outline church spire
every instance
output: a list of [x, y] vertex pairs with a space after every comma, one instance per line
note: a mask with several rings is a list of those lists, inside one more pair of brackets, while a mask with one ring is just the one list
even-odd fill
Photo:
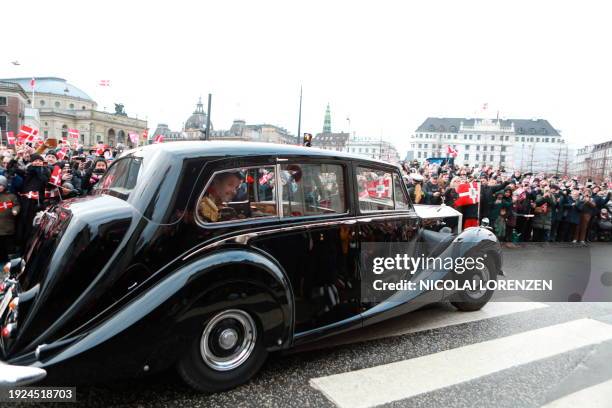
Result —
[[328, 102], [325, 114], [323, 130], [323, 133], [331, 133], [331, 117], [330, 106]]
[[200, 96], [197, 104], [196, 109], [194, 112], [194, 114], [199, 114], [197, 113], [204, 114], [203, 106], [201, 96]]

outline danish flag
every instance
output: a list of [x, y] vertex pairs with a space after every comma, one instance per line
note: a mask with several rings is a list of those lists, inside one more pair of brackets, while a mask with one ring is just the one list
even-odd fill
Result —
[[54, 168], [52, 173], [50, 179], [49, 183], [54, 185], [57, 186], [61, 185], [61, 171], [60, 167], [56, 165]]
[[60, 196], [60, 193], [58, 188], [51, 190], [46, 190], [45, 193], [45, 197], [46, 199], [53, 198]]
[[67, 147], [63, 147], [62, 149], [56, 152], [56, 156], [58, 159], [59, 160], [64, 160], [64, 159], [66, 156], [68, 148]]
[[100, 80], [99, 82], [99, 86], [110, 86], [110, 80]]
[[75, 129], [71, 128], [69, 129], [68, 130], [68, 137], [74, 139], [78, 139], [79, 135], [79, 133], [78, 129]]
[[480, 184], [477, 182], [471, 182], [469, 183], [462, 183], [457, 187], [457, 191], [459, 198], [455, 201], [454, 206], [457, 207], [476, 204], [479, 203], [480, 195]]
[[370, 197], [379, 198], [386, 198], [390, 197], [390, 179], [386, 178], [379, 178], [378, 180], [369, 182], [368, 185], [368, 192]]
[[20, 129], [18, 136], [19, 140], [25, 139], [25, 142], [34, 142], [38, 137], [38, 129], [29, 127], [30, 126], [23, 125]]
[[34, 89], [35, 87], [35, 85], [36, 81], [34, 77], [33, 77], [30, 82], [31, 88]]
[[451, 155], [453, 157], [457, 157], [458, 153], [458, 151], [454, 149], [454, 148], [449, 145], [447, 147], [447, 155]]
[[26, 193], [22, 193], [21, 195], [26, 198], [31, 199], [39, 199], [39, 193], [36, 191], [30, 191]]
[[98, 156], [102, 156], [104, 154], [104, 150], [105, 148], [104, 144], [100, 143], [98, 143], [96, 152]]
[[156, 135], [154, 139], [154, 143], [162, 143], [164, 138], [162, 134], [158, 134], [160, 135]]
[[142, 135], [142, 139], [145, 140], [149, 139], [148, 138], [148, 129], [145, 129]]
[[15, 144], [15, 140], [14, 133], [12, 131], [8, 131], [6, 135], [7, 137], [7, 141], [9, 145], [13, 145]]
[[14, 207], [14, 203], [11, 201], [7, 201], [5, 202], [1, 202], [0, 205], [0, 211], [4, 211], [6, 210]]
[[138, 133], [134, 132], [129, 132], [128, 134], [129, 138], [132, 143], [136, 144], [138, 143], [138, 139], [139, 137]]

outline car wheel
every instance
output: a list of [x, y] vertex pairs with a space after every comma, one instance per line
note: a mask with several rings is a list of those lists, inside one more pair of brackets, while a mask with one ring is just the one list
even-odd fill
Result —
[[[494, 291], [493, 289], [487, 289], [483, 288], [482, 290], [476, 288], [476, 290], [470, 291], [467, 290], [456, 293], [453, 297], [451, 304], [461, 311], [475, 311], [479, 310], [486, 305], [493, 295]], [[475, 268], [471, 271], [467, 272], [466, 279], [478, 284], [481, 282], [485, 283], [491, 280], [497, 280], [497, 272], [494, 261], [490, 258], [485, 257], [481, 254], [477, 254], [473, 258], [484, 257], [484, 268], [480, 269]]]
[[229, 309], [215, 313], [206, 323], [203, 329], [193, 340], [184, 354], [179, 360], [177, 368], [180, 375], [187, 384], [199, 391], [210, 393], [231, 389], [247, 381], [257, 373], [267, 357], [267, 352], [263, 343], [263, 336], [255, 318], [246, 311], [239, 309]]

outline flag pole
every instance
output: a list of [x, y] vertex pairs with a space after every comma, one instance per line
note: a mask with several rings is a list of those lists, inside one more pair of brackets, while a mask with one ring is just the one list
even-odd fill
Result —
[[31, 81], [32, 89], [32, 95], [31, 108], [34, 108], [35, 90], [35, 79], [33, 76]]
[[300, 145], [301, 143], [300, 135], [301, 131], [301, 123], [302, 103], [302, 84], [300, 87], [300, 91], [299, 110], [298, 124], [297, 139], [297, 144]]

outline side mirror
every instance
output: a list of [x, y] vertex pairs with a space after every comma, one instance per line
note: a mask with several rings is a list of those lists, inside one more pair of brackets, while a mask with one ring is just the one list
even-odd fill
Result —
[[481, 222], [481, 226], [484, 227], [489, 227], [490, 223], [490, 221], [487, 217], [483, 217], [485, 218], [482, 218]]

